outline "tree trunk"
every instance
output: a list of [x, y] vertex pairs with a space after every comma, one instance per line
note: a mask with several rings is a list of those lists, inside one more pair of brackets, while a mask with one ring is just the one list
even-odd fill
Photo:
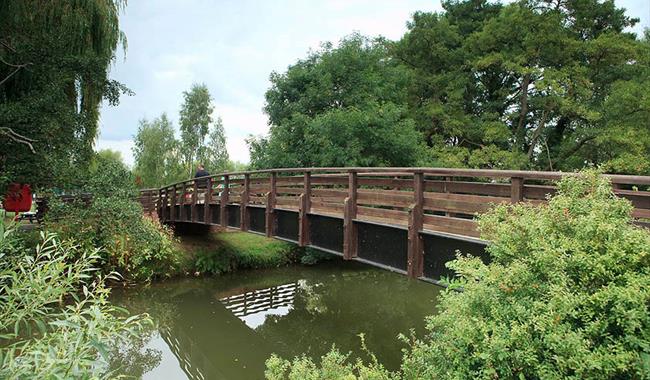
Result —
[[523, 78], [521, 88], [520, 107], [520, 114], [519, 119], [515, 133], [515, 137], [513, 149], [515, 151], [524, 151], [525, 129], [526, 116], [528, 112], [528, 89], [531, 81], [531, 77], [530, 73], [526, 73]]

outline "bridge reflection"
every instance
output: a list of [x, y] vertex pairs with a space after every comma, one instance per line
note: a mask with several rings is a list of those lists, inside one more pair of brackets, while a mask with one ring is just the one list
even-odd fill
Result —
[[[156, 342], [150, 341], [146, 347], [162, 350], [162, 360], [149, 375], [145, 373], [144, 378], [237, 379], [260, 379], [264, 377], [265, 361], [274, 353], [286, 358], [303, 354], [316, 359], [327, 352], [334, 344], [342, 351], [362, 355], [358, 333], [366, 333], [366, 342], [380, 360], [392, 369], [398, 368], [402, 345], [394, 338], [400, 333], [406, 333], [414, 326], [423, 334], [423, 320], [434, 308], [438, 288], [356, 263], [328, 262], [315, 267], [292, 267], [263, 271], [245, 272], [208, 279], [189, 279], [156, 284], [144, 288], [117, 290], [115, 303], [134, 312], [148, 312], [158, 323]], [[121, 358], [116, 363], [128, 363], [129, 358]]]
[[272, 315], [280, 316], [288, 314], [292, 308], [298, 286], [298, 282], [285, 284], [257, 290], [248, 291], [241, 294], [220, 298], [221, 303], [236, 316], [242, 320], [246, 325], [253, 329], [261, 325], [265, 322], [267, 316]]

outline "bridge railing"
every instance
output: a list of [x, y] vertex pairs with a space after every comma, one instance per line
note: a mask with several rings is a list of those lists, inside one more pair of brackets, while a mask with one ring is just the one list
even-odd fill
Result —
[[[156, 212], [162, 222], [187, 222], [212, 224], [249, 230], [271, 236], [282, 236], [286, 232], [278, 230], [278, 219], [288, 213], [298, 213], [297, 241], [301, 246], [310, 245], [310, 215], [343, 219], [343, 253], [346, 258], [356, 258], [357, 237], [356, 222], [374, 223], [408, 230], [408, 273], [417, 277], [422, 273], [422, 233], [452, 234], [472, 238], [479, 237], [475, 216], [498, 204], [519, 202], [542, 203], [556, 191], [555, 182], [562, 177], [574, 173], [429, 168], [290, 168], [228, 173], [179, 182], [159, 189], [146, 189], [141, 192], [140, 200], [146, 212]], [[640, 225], [650, 226], [650, 176], [606, 175], [613, 184], [615, 193], [630, 200], [634, 206], [633, 216]]]

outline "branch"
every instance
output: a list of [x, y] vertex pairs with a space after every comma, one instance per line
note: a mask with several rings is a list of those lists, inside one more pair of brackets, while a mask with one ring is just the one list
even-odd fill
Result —
[[571, 156], [575, 153], [586, 143], [590, 141], [595, 139], [597, 136], [593, 135], [594, 136], [589, 136], [584, 138], [577, 143], [573, 148], [566, 152], [560, 157], [556, 160], [556, 162], [561, 161]]
[[5, 64], [11, 67], [15, 67], [15, 69], [6, 77], [1, 81], [0, 80], [0, 85], [4, 84], [4, 83], [14, 75], [21, 69], [28, 66], [28, 65], [32, 65], [32, 63], [27, 63], [18, 65], [14, 65], [7, 62], [0, 58], [0, 61]]
[[18, 133], [7, 127], [0, 127], [0, 135], [4, 135], [8, 137], [12, 140], [18, 143], [24, 144], [28, 146], [32, 153], [36, 153], [33, 147], [32, 143], [38, 140], [36, 140], [29, 138]]
[[546, 108], [543, 112], [542, 117], [538, 125], [534, 131], [531, 140], [530, 145], [527, 156], [529, 161], [530, 161], [533, 154], [536, 143], [538, 138], [545, 126], [548, 115], [551, 112], [547, 109]]

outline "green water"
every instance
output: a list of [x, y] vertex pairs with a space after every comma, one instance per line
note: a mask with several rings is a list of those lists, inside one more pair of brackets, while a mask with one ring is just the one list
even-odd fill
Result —
[[403, 345], [396, 336], [401, 333], [408, 334], [411, 328], [421, 337], [424, 332], [424, 317], [434, 313], [439, 287], [361, 264], [336, 260], [311, 267], [299, 266], [265, 270], [247, 271], [211, 278], [197, 278], [163, 282], [144, 287], [113, 290], [113, 302], [135, 313], [148, 312], [160, 327], [120, 349], [112, 365], [122, 367], [121, 373], [146, 379], [263, 379], [264, 362], [273, 352], [288, 359], [303, 353], [317, 359], [335, 345], [342, 351], [368, 359], [361, 348], [359, 334], [363, 332], [368, 347], [384, 365], [391, 369], [398, 369]]

